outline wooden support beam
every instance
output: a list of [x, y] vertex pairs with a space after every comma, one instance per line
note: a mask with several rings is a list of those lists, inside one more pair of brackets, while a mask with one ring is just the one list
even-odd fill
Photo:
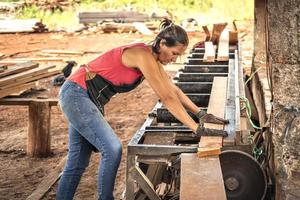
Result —
[[139, 184], [139, 185], [149, 198], [149, 199], [154, 200], [161, 200], [157, 194], [156, 193], [154, 189], [153, 185], [142, 171], [141, 169], [136, 166], [132, 169], [132, 173], [131, 171], [133, 177]]
[[218, 46], [218, 50], [217, 61], [228, 61], [229, 59], [229, 31], [225, 29], [222, 33], [220, 37], [219, 45]]
[[44, 157], [49, 156], [51, 151], [50, 148], [50, 124], [51, 108], [49, 102], [45, 102], [35, 101], [29, 103], [29, 124], [28, 128], [27, 151], [27, 155], [31, 157]]
[[15, 105], [26, 106], [30, 105], [30, 103], [34, 101], [43, 102], [49, 102], [49, 105], [52, 106], [56, 106], [58, 103], [58, 99], [42, 99], [26, 98], [3, 98], [1, 99], [0, 100], [0, 105]]
[[58, 57], [54, 58], [44, 57], [36, 57], [34, 58], [18, 58], [7, 60], [1, 60], [0, 63], [17, 63], [22, 62], [33, 61], [37, 61], [42, 62], [42, 61], [46, 62], [53, 61], [64, 61], [64, 58], [60, 58]]
[[[175, 142], [175, 138], [176, 134], [173, 132], [168, 132], [160, 133], [162, 132], [158, 132], [156, 133], [146, 134], [145, 137], [143, 144], [147, 144], [166, 145], [173, 145]], [[160, 163], [156, 163], [154, 164], [149, 164], [146, 174], [146, 176], [153, 186], [154, 187], [161, 183], [163, 172], [166, 170], [167, 164]], [[146, 199], [146, 195], [142, 193], [141, 194], [139, 190], [137, 197], [138, 196], [137, 200], [142, 200]], [[170, 156], [166, 156], [166, 160]], [[144, 156], [140, 156], [138, 157], [142, 157]]]
[[214, 62], [215, 60], [215, 50], [214, 46], [212, 42], [205, 42], [205, 53], [203, 58], [203, 62]]

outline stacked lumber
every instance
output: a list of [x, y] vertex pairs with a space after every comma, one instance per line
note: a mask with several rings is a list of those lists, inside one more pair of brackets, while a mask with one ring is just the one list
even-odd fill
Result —
[[0, 2], [0, 12], [12, 12], [19, 8], [20, 8], [24, 5], [23, 4], [22, 2]]
[[136, 30], [134, 26], [130, 23], [119, 23], [111, 22], [108, 22], [98, 25], [98, 28], [105, 33], [115, 32], [124, 33], [132, 32], [136, 32]]
[[101, 12], [83, 12], [79, 13], [78, 18], [79, 16], [79, 23], [85, 24], [92, 23], [96, 23], [108, 21], [121, 22], [125, 23], [134, 22], [144, 22], [149, 20], [150, 19], [148, 15], [132, 11], [105, 11]]
[[134, 33], [138, 31], [139, 32], [145, 35], [150, 35], [154, 34], [151, 32], [155, 30], [158, 28], [154, 23], [148, 22], [144, 23], [144, 22], [122, 23], [112, 22], [104, 22], [100, 24], [98, 24], [95, 26], [91, 26], [86, 30], [83, 31], [83, 34], [96, 33], [100, 32], [107, 33], [115, 32], [118, 33]]
[[26, 6], [30, 6], [34, 5], [39, 7], [40, 8], [44, 10], [54, 10], [58, 9], [62, 11], [71, 6], [77, 3], [80, 3], [80, 0], [25, 0], [24, 3]]
[[7, 65], [1, 73], [0, 71], [0, 98], [10, 95], [10, 94], [19, 93], [34, 87], [37, 83], [38, 80], [55, 75], [60, 73], [60, 70], [56, 70], [50, 71], [50, 69], [52, 69], [56, 66], [52, 66], [40, 67], [37, 63], [29, 62], [25, 62], [25, 63], [8, 66]]
[[10, 33], [29, 32], [45, 32], [49, 30], [46, 27], [40, 20], [36, 19], [6, 19], [4, 20], [0, 20], [0, 33]]
[[207, 26], [202, 26], [203, 29], [206, 36], [204, 41], [199, 42], [192, 48], [205, 48], [205, 52], [203, 60], [205, 62], [214, 62], [215, 60], [215, 46], [218, 46], [217, 51], [217, 61], [228, 61], [229, 59], [229, 53], [230, 45], [236, 45], [238, 41], [238, 31], [234, 20], [233, 23], [233, 30], [229, 30], [224, 28], [227, 26], [227, 23], [214, 24], [212, 32], [210, 32]]

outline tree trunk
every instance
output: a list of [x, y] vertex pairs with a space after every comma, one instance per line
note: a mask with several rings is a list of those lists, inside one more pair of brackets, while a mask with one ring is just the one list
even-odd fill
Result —
[[300, 45], [300, 4], [299, 0], [268, 0], [268, 49], [269, 61], [272, 72], [271, 76], [272, 80], [274, 97], [273, 102], [272, 126], [274, 147], [275, 170], [276, 180], [276, 199], [300, 199], [300, 111], [300, 79], [299, 53]]

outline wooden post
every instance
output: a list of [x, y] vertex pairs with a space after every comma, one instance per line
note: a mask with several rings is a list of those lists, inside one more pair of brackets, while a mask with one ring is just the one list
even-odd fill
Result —
[[262, 62], [266, 63], [266, 17], [267, 19], [266, 12], [267, 14], [266, 7], [266, 0], [255, 0], [255, 7], [254, 11], [255, 15], [254, 37], [254, 48], [255, 62]]
[[51, 111], [50, 103], [48, 102], [39, 101], [37, 100], [38, 101], [33, 101], [29, 103], [29, 119], [28, 134], [27, 151], [27, 155], [33, 157], [45, 157], [50, 155], [50, 109]]

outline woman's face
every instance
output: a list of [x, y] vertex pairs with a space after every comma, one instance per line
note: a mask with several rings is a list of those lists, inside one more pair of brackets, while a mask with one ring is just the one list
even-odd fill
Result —
[[160, 48], [158, 56], [158, 60], [161, 64], [165, 65], [172, 62], [175, 62], [178, 57], [179, 56], [183, 54], [187, 48], [187, 46], [181, 44], [175, 45], [177, 46], [168, 47], [164, 44], [166, 43], [161, 43], [160, 46]]

